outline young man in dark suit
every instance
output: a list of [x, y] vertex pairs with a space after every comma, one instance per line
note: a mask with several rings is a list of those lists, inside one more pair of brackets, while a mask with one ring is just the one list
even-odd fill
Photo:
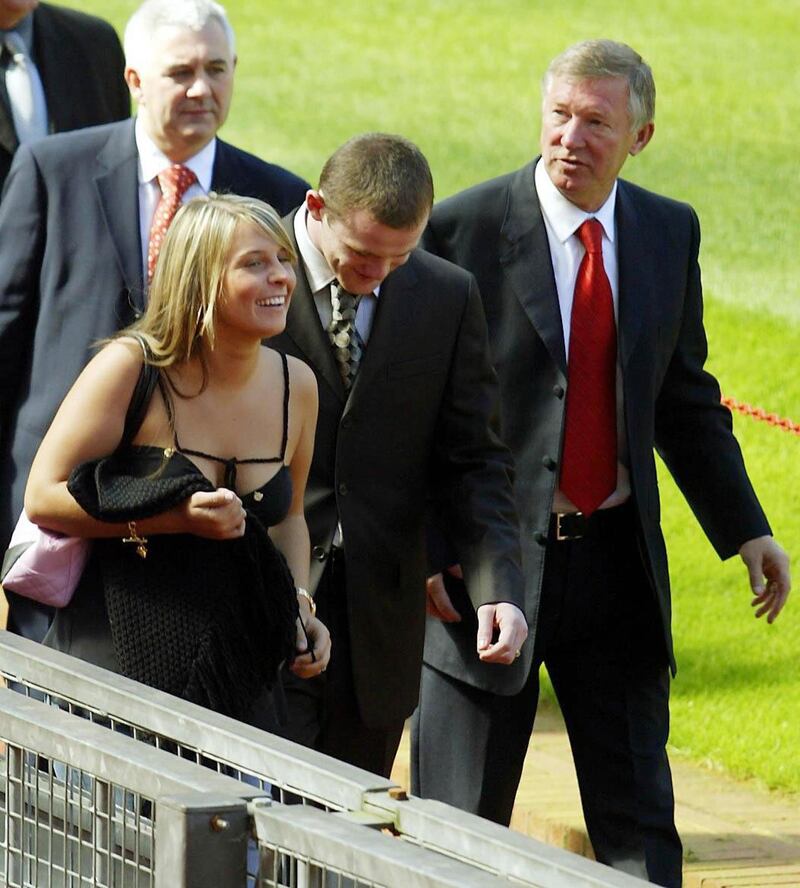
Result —
[[[61, 400], [91, 356], [93, 344], [131, 322], [144, 305], [148, 274], [157, 253], [158, 238], [166, 217], [161, 210], [173, 199], [168, 177], [178, 175], [186, 188], [179, 202], [214, 189], [259, 197], [285, 213], [303, 199], [308, 184], [298, 177], [219, 140], [216, 135], [227, 116], [233, 88], [235, 53], [233, 32], [221, 6], [208, 0], [146, 0], [133, 15], [125, 31], [126, 80], [139, 109], [136, 119], [54, 136], [22, 146], [15, 157], [0, 210], [0, 535], [5, 544], [21, 510], [27, 474], [35, 452]], [[49, 615], [26, 600], [11, 597], [11, 627], [30, 637], [41, 639], [49, 624]]]
[[[36, 68], [42, 89], [40, 110], [42, 118], [39, 124], [43, 134], [62, 132], [124, 119], [130, 115], [130, 96], [123, 77], [124, 55], [118, 38], [112, 26], [101, 19], [67, 8], [30, 0], [0, 0], [0, 43], [4, 42], [7, 33], [13, 31], [19, 36], [28, 58]], [[13, 156], [20, 142], [5, 85], [6, 68], [13, 63], [7, 53], [2, 60], [0, 75], [0, 192], [7, 176]]]
[[424, 527], [429, 501], [435, 501], [447, 519], [472, 595], [465, 607], [479, 624], [465, 657], [503, 671], [519, 652], [528, 630], [521, 609], [522, 580], [516, 519], [512, 505], [509, 456], [490, 428], [496, 401], [496, 381], [488, 359], [486, 331], [474, 278], [465, 271], [415, 248], [433, 204], [433, 183], [427, 162], [417, 147], [399, 136], [368, 134], [350, 139], [325, 162], [318, 188], [309, 191], [303, 205], [286, 222], [301, 259], [286, 328], [272, 343], [310, 364], [319, 379], [319, 415], [314, 455], [306, 492], [306, 514], [311, 537], [311, 594], [331, 633], [332, 653], [327, 674], [306, 682], [285, 681], [289, 716], [283, 735], [376, 773], [389, 774], [405, 720], [417, 704], [425, 619], [425, 582], [428, 572]]
[[669, 673], [675, 668], [670, 630], [670, 599], [666, 552], [660, 526], [654, 447], [660, 453], [721, 558], [740, 553], [749, 573], [757, 616], [778, 617], [790, 588], [788, 557], [775, 541], [751, 485], [716, 380], [704, 368], [707, 351], [698, 260], [699, 224], [692, 209], [617, 178], [627, 157], [643, 151], [653, 134], [655, 91], [651, 69], [631, 47], [603, 40], [577, 44], [552, 61], [543, 81], [541, 157], [518, 171], [467, 190], [435, 207], [425, 238], [426, 247], [472, 271], [479, 280], [501, 392], [501, 435], [514, 454], [526, 587], [526, 613], [534, 639], [514, 666], [499, 674], [459, 660], [470, 639], [452, 609], [464, 593], [454, 578], [431, 592], [440, 619], [429, 619], [420, 705], [414, 732], [413, 790], [502, 822], [509, 820], [537, 706], [539, 665], [546, 665], [563, 712], [572, 747], [589, 835], [598, 860], [669, 887], [681, 884], [681, 845], [674, 826], [672, 785], [667, 756]]

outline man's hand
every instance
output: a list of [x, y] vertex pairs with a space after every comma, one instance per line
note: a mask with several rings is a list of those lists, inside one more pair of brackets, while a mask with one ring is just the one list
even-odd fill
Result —
[[[511, 664], [520, 655], [520, 649], [528, 634], [528, 627], [524, 614], [516, 605], [506, 602], [479, 606], [477, 613], [478, 621], [477, 648], [480, 659], [485, 662]], [[492, 639], [495, 629], [499, 630], [498, 640], [492, 644]]]
[[[428, 578], [426, 582], [426, 589], [427, 593], [426, 608], [428, 614], [445, 622], [461, 622], [461, 617], [459, 613], [454, 607], [444, 585], [442, 573], [438, 573]], [[448, 573], [460, 579], [463, 577], [460, 565], [453, 565], [447, 569]]]
[[754, 596], [751, 605], [756, 608], [755, 616], [759, 618], [766, 614], [768, 623], [773, 623], [786, 603], [791, 586], [789, 559], [787, 554], [772, 536], [767, 535], [746, 541], [739, 549], [740, 556], [747, 567], [751, 586]]

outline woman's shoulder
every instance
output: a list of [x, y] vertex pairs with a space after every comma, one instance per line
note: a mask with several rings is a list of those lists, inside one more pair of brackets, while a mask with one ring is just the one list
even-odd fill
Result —
[[133, 336], [123, 335], [106, 342], [98, 352], [95, 359], [102, 359], [105, 363], [117, 364], [123, 367], [138, 368], [142, 365], [144, 358], [143, 346], [140, 340]]
[[277, 368], [282, 368], [278, 372], [283, 373], [284, 361], [288, 371], [291, 393], [312, 393], [316, 394], [317, 386], [315, 374], [309, 365], [300, 359], [268, 346], [264, 346], [265, 350], [273, 355], [273, 365]]
[[132, 386], [141, 369], [144, 358], [141, 345], [133, 337], [120, 337], [104, 344], [88, 364], [81, 375], [82, 379], [98, 380], [104, 382], [106, 386], [112, 384], [127, 387], [129, 381]]

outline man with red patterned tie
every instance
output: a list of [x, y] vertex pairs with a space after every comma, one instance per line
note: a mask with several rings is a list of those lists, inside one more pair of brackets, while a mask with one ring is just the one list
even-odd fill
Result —
[[756, 615], [776, 619], [791, 588], [788, 557], [775, 541], [750, 483], [716, 379], [703, 369], [707, 351], [698, 260], [699, 226], [693, 209], [617, 178], [627, 157], [642, 152], [654, 133], [655, 88], [650, 68], [630, 46], [600, 39], [570, 47], [550, 64], [543, 82], [541, 157], [517, 171], [467, 190], [434, 207], [423, 245], [473, 272], [480, 285], [501, 392], [501, 434], [516, 459], [515, 489], [526, 576], [526, 611], [532, 639], [511, 668], [497, 671], [462, 657], [472, 635], [459, 582], [452, 574], [429, 581], [429, 615], [420, 705], [414, 727], [413, 792], [446, 801], [503, 823], [509, 820], [537, 706], [539, 665], [546, 664], [570, 737], [589, 836], [598, 860], [664, 886], [681, 885], [681, 844], [674, 825], [672, 784], [666, 752], [670, 671], [674, 672], [666, 553], [661, 531], [654, 449], [661, 455], [721, 558], [739, 553], [748, 569]]
[[[53, 136], [23, 145], [16, 153], [0, 207], [0, 545], [5, 546], [22, 507], [23, 493], [32, 458], [62, 399], [91, 356], [93, 344], [130, 323], [144, 307], [146, 288], [165, 228], [182, 202], [212, 190], [254, 196], [272, 204], [282, 215], [303, 201], [309, 184], [283, 168], [265, 162], [216, 138], [230, 107], [236, 61], [233, 31], [222, 7], [211, 0], [146, 0], [132, 16], [125, 30], [125, 79], [138, 108], [136, 119]], [[40, 641], [48, 627], [50, 614], [31, 602], [11, 596], [10, 628]]]

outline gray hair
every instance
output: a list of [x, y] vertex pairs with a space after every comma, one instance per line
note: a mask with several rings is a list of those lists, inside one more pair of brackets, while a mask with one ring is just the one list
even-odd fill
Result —
[[127, 65], [136, 68], [141, 64], [141, 57], [144, 49], [152, 43], [154, 32], [163, 27], [177, 27], [200, 31], [209, 23], [213, 21], [220, 25], [224, 32], [232, 55], [235, 55], [235, 37], [224, 7], [213, 0], [144, 0], [128, 21], [124, 34], [124, 48]]
[[579, 79], [589, 79], [607, 77], [625, 77], [628, 82], [628, 105], [632, 132], [636, 132], [655, 119], [655, 84], [651, 68], [636, 51], [626, 44], [605, 39], [582, 41], [568, 48], [552, 60], [545, 73], [542, 82], [542, 91], [546, 94], [554, 78], [558, 76]]

